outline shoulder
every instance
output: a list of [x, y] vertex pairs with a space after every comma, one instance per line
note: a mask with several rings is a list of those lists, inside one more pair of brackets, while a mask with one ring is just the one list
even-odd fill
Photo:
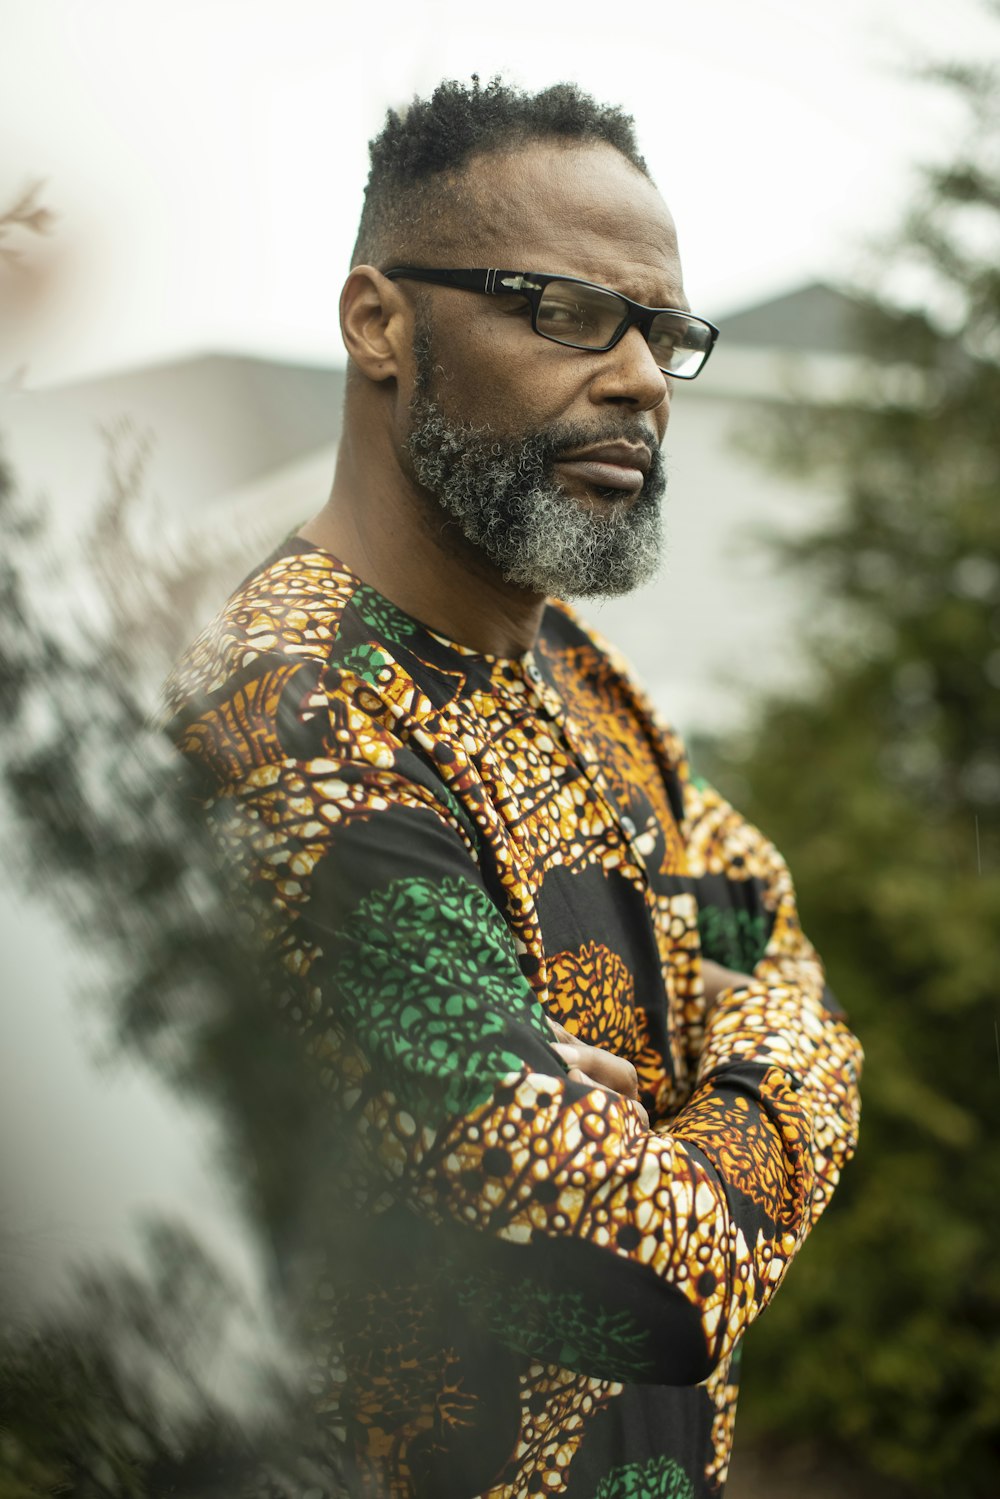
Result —
[[165, 716], [169, 717], [195, 701], [206, 701], [263, 657], [287, 666], [310, 661], [326, 664], [342, 631], [346, 612], [358, 588], [358, 582], [327, 553], [282, 549], [242, 582], [209, 625], [197, 637], [174, 668], [164, 688]]
[[399, 768], [401, 746], [394, 695], [411, 701], [415, 693], [409, 670], [392, 656], [393, 608], [325, 552], [289, 548], [270, 558], [240, 585], [175, 667], [164, 688], [161, 726], [186, 759], [207, 774], [207, 786], [213, 792], [238, 782], [273, 776], [275, 766], [294, 762], [331, 768], [334, 764], [390, 773]]

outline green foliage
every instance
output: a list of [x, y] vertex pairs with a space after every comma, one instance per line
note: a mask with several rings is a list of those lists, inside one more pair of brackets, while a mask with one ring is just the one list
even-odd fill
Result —
[[[852, 406], [768, 414], [772, 460], [791, 472], [837, 478], [844, 503], [823, 530], [784, 547], [787, 563], [807, 577], [825, 633], [808, 646], [814, 675], [805, 696], [767, 702], [744, 743], [717, 750], [712, 773], [781, 846], [795, 873], [804, 920], [867, 1049], [861, 1149], [826, 1220], [750, 1345], [740, 1429], [773, 1443], [809, 1440], [923, 1496], [995, 1499], [1000, 1482], [1000, 699], [1000, 65], [937, 73], [968, 105], [971, 130], [957, 161], [925, 172], [922, 193], [884, 265], [887, 285], [919, 268], [928, 301], [916, 314], [876, 304], [861, 319], [884, 369]], [[886, 383], [886, 364], [907, 378]]]
[[14, 1320], [9, 1306], [0, 1358], [0, 1499], [28, 1499], [49, 1494], [137, 1499], [159, 1489], [221, 1499], [240, 1481], [246, 1445], [231, 1415], [206, 1386], [205, 1371], [223, 1337], [233, 1295], [210, 1261], [185, 1233], [160, 1225], [149, 1229], [147, 1247], [153, 1273], [145, 1278], [120, 1265], [78, 1277], [73, 1304], [29, 1331]]
[[[174, 584], [197, 592], [211, 565], [198, 558], [183, 573], [159, 547], [146, 554], [128, 536], [139, 492], [137, 467], [121, 464], [87, 534], [68, 542], [19, 496], [0, 465], [0, 817], [11, 853], [6, 873], [53, 908], [83, 949], [99, 958], [103, 981], [90, 998], [101, 1004], [111, 1038], [186, 1096], [195, 1093], [219, 1121], [219, 1150], [244, 1203], [248, 1241], [263, 1259], [297, 1210], [303, 1177], [322, 1166], [328, 1183], [330, 1141], [312, 1127], [314, 1076], [276, 1018], [267, 957], [251, 913], [238, 904], [206, 836], [203, 816], [161, 734], [148, 724], [150, 699], [190, 617]], [[38, 1499], [57, 1493], [80, 1499], [146, 1499], [172, 1494], [198, 1499], [281, 1492], [321, 1492], [305, 1398], [253, 1308], [241, 1306], [227, 1276], [185, 1227], [153, 1226], [139, 1268], [115, 1262], [71, 1270], [64, 1295], [44, 1311], [23, 1304], [4, 1224], [0, 1223], [0, 1499]], [[27, 984], [6, 1002], [30, 1005]]]

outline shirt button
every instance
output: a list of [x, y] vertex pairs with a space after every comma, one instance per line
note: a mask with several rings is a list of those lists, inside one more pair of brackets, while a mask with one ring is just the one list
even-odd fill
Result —
[[542, 681], [542, 675], [540, 670], [533, 662], [526, 667], [526, 673], [531, 680], [537, 684]]
[[626, 815], [621, 817], [620, 824], [622, 830], [627, 838], [631, 839], [635, 837], [637, 832], [636, 826], [633, 820]]

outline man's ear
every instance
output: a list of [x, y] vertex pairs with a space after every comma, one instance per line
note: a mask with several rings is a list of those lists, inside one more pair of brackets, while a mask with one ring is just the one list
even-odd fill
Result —
[[395, 284], [370, 265], [360, 265], [352, 269], [344, 285], [340, 300], [340, 319], [342, 335], [350, 358], [367, 377], [378, 382], [397, 377], [401, 360], [409, 352], [412, 342], [412, 312]]

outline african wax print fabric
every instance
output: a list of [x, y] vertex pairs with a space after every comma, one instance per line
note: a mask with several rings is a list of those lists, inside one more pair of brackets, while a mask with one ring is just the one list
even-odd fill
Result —
[[[730, 1455], [741, 1335], [770, 1299], [833, 1189], [856, 1140], [860, 1054], [799, 923], [790, 875], [773, 846], [689, 770], [680, 741], [657, 721], [621, 663], [560, 604], [548, 607], [535, 649], [516, 660], [484, 656], [442, 638], [402, 612], [326, 553], [293, 539], [243, 585], [178, 668], [170, 688], [174, 740], [205, 777], [204, 800], [223, 849], [265, 901], [288, 1024], [312, 1059], [327, 1103], [331, 1145], [306, 1196], [296, 1246], [300, 1310], [331, 1493], [430, 1499], [559, 1495], [571, 1499], [691, 1499], [721, 1493]], [[553, 1049], [548, 1019], [635, 1062], [649, 1125], [633, 1102], [571, 1078]], [[705, 1003], [703, 955], [752, 974], [753, 983]]]

